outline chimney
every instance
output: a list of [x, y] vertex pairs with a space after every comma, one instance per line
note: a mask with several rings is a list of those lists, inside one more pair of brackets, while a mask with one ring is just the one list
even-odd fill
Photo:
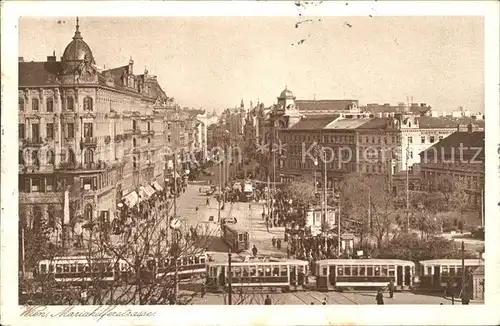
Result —
[[24, 62], [24, 58], [22, 57], [18, 57], [18, 62]]
[[55, 55], [55, 51], [53, 51], [53, 55], [51, 56], [47, 56], [47, 62], [56, 62], [56, 60], [57, 60]]

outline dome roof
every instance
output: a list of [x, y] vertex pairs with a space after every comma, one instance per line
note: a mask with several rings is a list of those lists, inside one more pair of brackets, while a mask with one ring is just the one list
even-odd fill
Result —
[[75, 34], [72, 41], [67, 45], [65, 49], [62, 57], [62, 61], [80, 61], [85, 59], [85, 55], [87, 58], [91, 63], [95, 63], [93, 55], [91, 49], [83, 39], [79, 30], [78, 19], [77, 17], [77, 22]]
[[292, 90], [291, 92], [286, 86], [285, 88], [281, 93], [279, 98], [294, 98], [294, 94], [293, 96]]

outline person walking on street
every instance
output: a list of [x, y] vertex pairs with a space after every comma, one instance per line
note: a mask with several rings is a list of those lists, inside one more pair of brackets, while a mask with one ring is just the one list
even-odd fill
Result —
[[203, 282], [201, 288], [201, 297], [202, 299], [205, 295], [206, 291], [206, 284], [207, 283]]
[[322, 305], [326, 305], [327, 303], [327, 298], [325, 297], [322, 302]]
[[199, 208], [197, 205], [195, 209], [196, 209], [196, 212], [198, 212]]
[[395, 287], [394, 282], [391, 278], [391, 280], [388, 286], [389, 292], [390, 299], [391, 298], [393, 298]]
[[277, 249], [280, 250], [281, 250], [281, 240], [278, 238], [276, 242]]
[[384, 303], [382, 290], [379, 289], [377, 293], [376, 298], [377, 305], [383, 305]]
[[206, 206], [209, 206], [210, 202], [209, 198], [207, 198], [206, 201]]
[[253, 245], [252, 252], [254, 257], [256, 257], [258, 252], [258, 250], [255, 245]]
[[266, 295], [266, 297], [264, 303], [266, 305], [272, 305], [271, 300], [269, 296], [270, 295]]
[[274, 236], [272, 239], [272, 243], [273, 249], [276, 245], [276, 239]]
[[468, 294], [468, 291], [464, 291], [462, 294], [462, 305], [469, 305], [470, 301], [470, 298]]

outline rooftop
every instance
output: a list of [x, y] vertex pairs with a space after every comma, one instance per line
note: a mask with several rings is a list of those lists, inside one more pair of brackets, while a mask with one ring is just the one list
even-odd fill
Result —
[[[420, 155], [425, 155], [426, 152], [431, 154], [438, 153], [438, 155], [449, 155], [456, 156], [460, 155], [460, 148], [463, 148], [463, 157], [476, 157], [473, 159], [484, 161], [484, 157], [485, 135], [484, 131], [478, 131], [474, 132], [455, 132], [427, 149], [421, 152]], [[479, 147], [483, 150], [478, 151]]]
[[340, 117], [340, 115], [336, 114], [332, 114], [328, 115], [307, 116], [303, 118], [289, 129], [293, 130], [311, 130], [322, 129], [326, 127], [326, 126]]
[[419, 125], [421, 129], [440, 128], [455, 128], [459, 125], [465, 125], [472, 124], [484, 128], [484, 120], [477, 120], [471, 117], [461, 117], [457, 118], [448, 116], [446, 117], [439, 117], [423, 116], [418, 117], [419, 121]]
[[358, 100], [343, 99], [341, 100], [296, 100], [295, 104], [299, 111], [332, 111], [330, 112], [338, 111], [342, 111], [349, 110], [353, 104], [358, 105]]

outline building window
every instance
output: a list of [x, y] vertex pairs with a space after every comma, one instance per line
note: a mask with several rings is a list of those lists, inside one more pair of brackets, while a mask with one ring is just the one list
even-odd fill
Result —
[[84, 123], [84, 136], [85, 138], [89, 138], [93, 137], [93, 124], [91, 123]]
[[39, 109], [39, 100], [36, 98], [32, 98], [32, 110], [34, 111], [38, 111]]
[[168, 123], [167, 126], [167, 130], [171, 130], [171, 125], [172, 127], [171, 123]]
[[408, 170], [410, 174], [413, 172], [413, 166], [408, 166]]
[[35, 143], [39, 143], [40, 137], [39, 128], [39, 124], [35, 123], [33, 124], [32, 125], [32, 141]]
[[421, 136], [421, 143], [424, 144], [425, 144], [426, 137], [425, 136]]
[[90, 97], [85, 97], [84, 100], [83, 105], [84, 103], [84, 110], [91, 111], [93, 110], [93, 99]]
[[430, 136], [430, 143], [434, 143], [435, 141], [435, 136]]
[[70, 139], [74, 138], [74, 123], [67, 123], [67, 130], [66, 130], [67, 132], [66, 137]]
[[411, 144], [413, 143], [412, 136], [410, 136], [406, 139], [408, 139], [408, 143]]
[[439, 140], [443, 140], [444, 137], [441, 135], [439, 135]]
[[133, 157], [133, 168], [136, 169], [137, 167], [137, 158], [135, 157]]
[[[53, 229], [57, 228], [56, 227], [56, 216], [55, 207], [51, 205], [47, 208], [47, 214], [48, 226]], [[52, 191], [52, 189], [49, 189], [49, 187], [47, 184], [47, 191]]]
[[38, 166], [39, 164], [38, 156], [38, 152], [37, 150], [33, 150], [31, 153], [31, 160], [30, 164], [33, 165], [34, 165]]
[[91, 149], [87, 149], [84, 154], [84, 162], [85, 164], [89, 164], [94, 162], [93, 157], [93, 151]]
[[55, 155], [53, 150], [48, 150], [46, 156], [46, 160], [48, 165], [53, 165], [55, 160]]
[[151, 124], [149, 121], [147, 124], [147, 130], [150, 131], [151, 129]]
[[52, 98], [47, 98], [46, 101], [46, 111], [49, 112], [53, 112], [53, 108], [54, 104], [53, 106], [54, 103]]
[[33, 177], [32, 179], [31, 186], [31, 191], [34, 192], [44, 192], [44, 178], [37, 177]]
[[47, 123], [46, 126], [46, 135], [48, 139], [53, 139], [54, 137], [54, 124], [52, 123]]
[[66, 109], [70, 111], [73, 111], [74, 109], [74, 98], [72, 97], [67, 97], [66, 100]]
[[132, 143], [133, 141], [133, 147], [135, 148], [137, 146], [137, 142], [136, 138], [133, 138]]
[[19, 108], [20, 111], [24, 111], [25, 103], [24, 98], [19, 98], [18, 102]]
[[132, 122], [132, 128], [135, 132], [137, 129], [137, 122], [138, 121], [134, 120]]
[[171, 142], [171, 135], [168, 135], [167, 138], [167, 142]]
[[151, 142], [151, 138], [148, 138], [147, 143], [150, 144]]
[[396, 137], [394, 136], [392, 136], [392, 143], [395, 144], [396, 142]]
[[19, 126], [19, 139], [24, 139], [25, 137], [25, 125], [24, 123], [20, 123]]

